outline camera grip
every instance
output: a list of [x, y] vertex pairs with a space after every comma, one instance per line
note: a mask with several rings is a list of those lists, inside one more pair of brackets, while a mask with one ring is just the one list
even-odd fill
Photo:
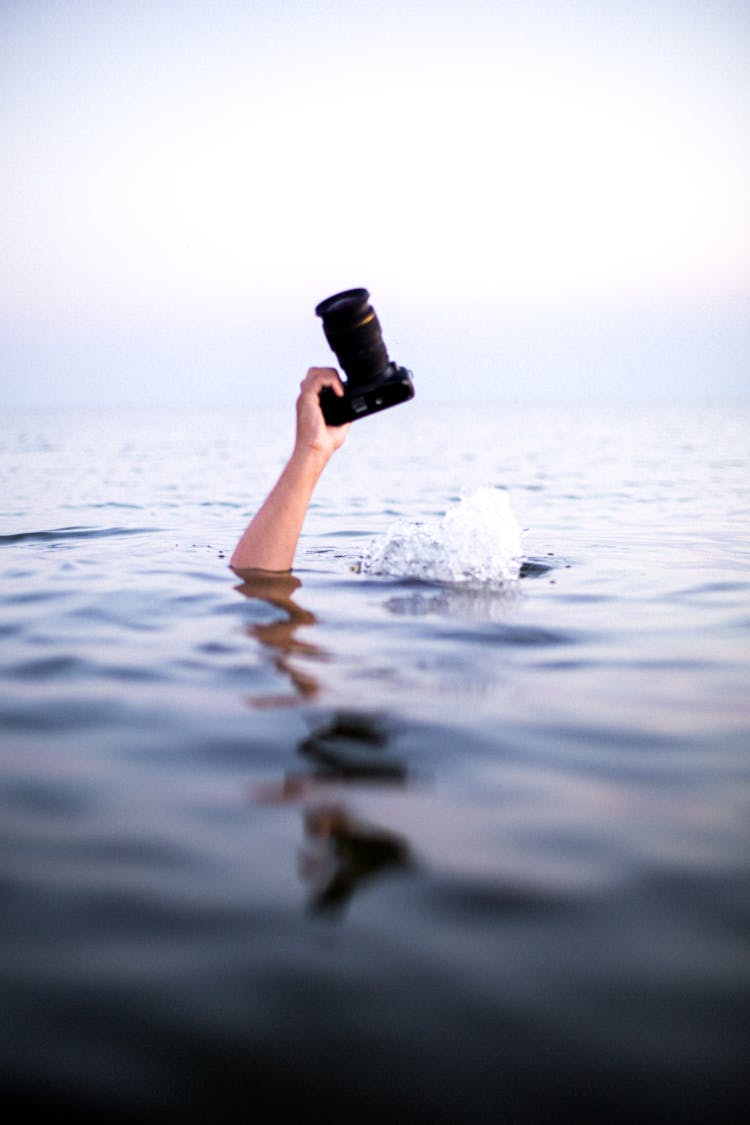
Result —
[[365, 417], [409, 400], [414, 397], [414, 389], [411, 372], [405, 368], [390, 363], [387, 378], [365, 387], [353, 386], [348, 380], [344, 385], [344, 396], [339, 398], [331, 388], [323, 388], [320, 394], [320, 403], [324, 418], [328, 425], [337, 426]]
[[352, 420], [351, 406], [348, 399], [339, 397], [330, 387], [324, 387], [320, 392], [319, 396], [321, 409], [326, 424], [330, 426], [338, 426], [343, 425]]

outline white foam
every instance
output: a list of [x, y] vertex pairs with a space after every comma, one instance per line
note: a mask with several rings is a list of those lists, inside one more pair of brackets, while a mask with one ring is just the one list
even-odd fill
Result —
[[476, 585], [505, 584], [518, 580], [523, 554], [520, 531], [506, 492], [485, 485], [471, 495], [463, 498], [438, 521], [428, 522], [398, 521], [371, 542], [362, 559], [361, 570], [366, 573], [415, 578], [429, 581]]

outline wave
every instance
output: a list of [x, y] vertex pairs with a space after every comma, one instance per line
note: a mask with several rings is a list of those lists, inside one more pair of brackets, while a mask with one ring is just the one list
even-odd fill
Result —
[[464, 497], [438, 521], [418, 522], [398, 520], [370, 544], [361, 561], [361, 572], [438, 582], [474, 585], [506, 584], [517, 581], [524, 560], [520, 529], [506, 493], [497, 488], [485, 485], [469, 496]]
[[51, 542], [72, 539], [105, 538], [149, 533], [159, 529], [144, 527], [129, 528], [125, 527], [93, 528], [81, 526], [73, 526], [61, 528], [31, 531], [0, 535], [0, 545], [24, 542]]

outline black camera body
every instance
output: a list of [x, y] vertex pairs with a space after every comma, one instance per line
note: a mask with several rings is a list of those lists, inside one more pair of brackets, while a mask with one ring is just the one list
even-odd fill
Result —
[[322, 319], [325, 336], [346, 376], [343, 397], [339, 397], [328, 387], [320, 393], [321, 410], [328, 425], [339, 426], [414, 398], [414, 389], [411, 372], [390, 360], [382, 338], [381, 328], [376, 314], [369, 302], [369, 291], [363, 288], [345, 290], [328, 298], [316, 305], [315, 313]]

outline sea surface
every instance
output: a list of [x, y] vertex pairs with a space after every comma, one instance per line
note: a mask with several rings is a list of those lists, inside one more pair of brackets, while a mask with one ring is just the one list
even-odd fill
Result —
[[227, 566], [235, 541], [273, 483], [291, 447], [293, 407], [5, 413], [0, 436], [0, 1069], [5, 1109], [108, 1122], [284, 1121], [291, 1115], [337, 1122], [721, 1122], [745, 1119], [750, 1035], [750, 407], [742, 406], [521, 407], [425, 405], [415, 401], [356, 424], [323, 476], [304, 524], [293, 579], [242, 579]]

